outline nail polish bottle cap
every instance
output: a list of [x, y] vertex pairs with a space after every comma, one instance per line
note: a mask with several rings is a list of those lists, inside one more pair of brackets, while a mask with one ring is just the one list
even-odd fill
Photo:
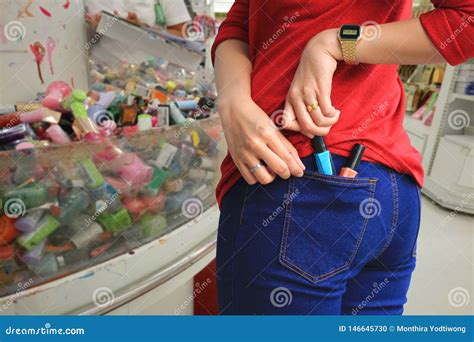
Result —
[[312, 145], [316, 152], [317, 153], [322, 153], [326, 151], [327, 151], [326, 145], [324, 141], [323, 137], [319, 136], [315, 136], [312, 141]]
[[361, 144], [355, 144], [352, 151], [351, 155], [347, 162], [346, 167], [356, 171], [359, 166], [362, 156], [365, 150], [365, 146]]

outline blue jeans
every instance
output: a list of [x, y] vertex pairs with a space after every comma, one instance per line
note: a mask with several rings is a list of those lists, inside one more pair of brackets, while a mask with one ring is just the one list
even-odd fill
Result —
[[[218, 235], [217, 258], [217, 279], [220, 314], [269, 314], [286, 315], [290, 314], [363, 315], [402, 314], [411, 277], [416, 261], [416, 242], [419, 228], [420, 212], [420, 190], [412, 178], [398, 173], [382, 165], [365, 162], [360, 163], [359, 173], [355, 179], [317, 174], [313, 156], [302, 159], [306, 169], [304, 177], [285, 180], [279, 178], [267, 185], [249, 185], [242, 179], [231, 188], [222, 201]], [[338, 171], [344, 165], [346, 158], [333, 156], [335, 166]]]

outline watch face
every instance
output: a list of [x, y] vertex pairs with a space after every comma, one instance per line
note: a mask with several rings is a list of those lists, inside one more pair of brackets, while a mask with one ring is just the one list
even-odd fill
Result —
[[350, 40], [359, 38], [361, 31], [360, 26], [358, 25], [343, 25], [340, 30], [339, 34], [341, 39], [350, 39]]

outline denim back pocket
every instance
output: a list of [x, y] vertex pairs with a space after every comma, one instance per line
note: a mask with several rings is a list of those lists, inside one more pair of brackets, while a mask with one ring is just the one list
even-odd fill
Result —
[[374, 198], [377, 179], [371, 178], [348, 178], [336, 176], [327, 176], [312, 172], [306, 172], [303, 178], [290, 178], [289, 194], [296, 194], [286, 209], [279, 260], [281, 264], [314, 283], [324, 280], [347, 269], [356, 255], [370, 216], [366, 211], [371, 210], [377, 205]]

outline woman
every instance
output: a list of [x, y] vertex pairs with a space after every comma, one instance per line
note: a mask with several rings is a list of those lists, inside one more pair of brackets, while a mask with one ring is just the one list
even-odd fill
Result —
[[[402, 314], [414, 264], [420, 216], [420, 188], [424, 182], [420, 154], [412, 147], [402, 126], [405, 104], [403, 86], [397, 74], [397, 64], [461, 63], [474, 55], [474, 0], [433, 0], [436, 9], [412, 20], [412, 1], [371, 1], [367, 0], [295, 1], [237, 0], [223, 23], [213, 48], [213, 52], [219, 99], [219, 111], [228, 145], [229, 152], [222, 165], [222, 178], [218, 186], [217, 195], [221, 210], [217, 254], [219, 305], [222, 314]], [[333, 155], [336, 175], [345, 164], [355, 143], [367, 147], [355, 178], [321, 174], [316, 165], [311, 142], [315, 136], [322, 136]]]

